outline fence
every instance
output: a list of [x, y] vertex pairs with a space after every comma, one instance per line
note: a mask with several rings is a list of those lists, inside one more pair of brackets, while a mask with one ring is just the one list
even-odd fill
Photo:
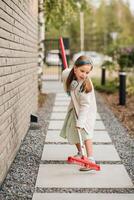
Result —
[[[45, 58], [44, 77], [45, 80], [60, 80], [61, 78], [61, 73], [63, 68], [62, 59], [60, 51], [59, 43], [59, 39], [47, 39], [44, 41], [45, 51]], [[64, 43], [66, 51], [67, 60], [69, 64], [69, 39], [67, 38], [63, 38]]]

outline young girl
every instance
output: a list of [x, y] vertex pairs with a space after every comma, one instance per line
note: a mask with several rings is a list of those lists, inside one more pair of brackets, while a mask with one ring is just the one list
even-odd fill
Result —
[[[67, 139], [70, 144], [75, 144], [77, 148], [78, 152], [76, 156], [81, 156], [81, 151], [78, 134], [78, 129], [82, 130], [81, 131], [82, 139], [84, 142], [88, 159], [92, 162], [95, 163], [95, 161], [93, 157], [93, 147], [92, 143], [93, 133], [96, 116], [96, 103], [93, 85], [89, 77], [90, 71], [92, 70], [93, 66], [92, 62], [88, 58], [84, 56], [80, 56], [75, 62], [74, 67], [71, 69], [65, 69], [62, 73], [62, 77], [65, 90], [68, 94], [72, 96], [71, 100], [65, 120], [61, 131], [60, 136]], [[88, 170], [90, 169], [84, 168], [79, 169], [82, 171]]]

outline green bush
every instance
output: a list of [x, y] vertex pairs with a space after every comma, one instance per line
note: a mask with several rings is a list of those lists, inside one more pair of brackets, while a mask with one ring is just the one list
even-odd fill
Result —
[[128, 80], [127, 89], [127, 93], [129, 96], [134, 95], [134, 81], [133, 77], [129, 77]]
[[130, 68], [134, 67], [134, 48], [120, 48], [117, 53], [117, 61], [120, 67], [120, 70], [123, 71], [126, 69], [124, 68]]
[[115, 63], [111, 61], [106, 60], [106, 62], [105, 60], [102, 64], [102, 67], [104, 67], [109, 70], [110, 70], [110, 71], [115, 69]]
[[101, 79], [93, 78], [92, 80], [95, 90], [99, 91], [100, 92], [104, 92], [108, 94], [110, 94], [115, 93], [118, 89], [118, 84], [119, 86], [118, 81], [117, 79], [116, 79], [108, 81], [107, 81], [105, 85], [101, 85], [100, 80]]

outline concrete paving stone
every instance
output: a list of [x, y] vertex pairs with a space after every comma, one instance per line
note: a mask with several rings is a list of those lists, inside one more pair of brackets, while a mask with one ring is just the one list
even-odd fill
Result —
[[[52, 112], [56, 112], [60, 111], [61, 113], [61, 111], [65, 113], [67, 113], [67, 111], [68, 107], [64, 106], [60, 105], [62, 106], [54, 106]], [[97, 112], [96, 119], [101, 119], [101, 117], [99, 113], [98, 114]]]
[[[65, 93], [58, 93], [57, 92], [55, 101], [60, 100], [64, 100], [62, 101], [67, 100], [65, 101], [70, 102], [70, 97]], [[100, 114], [97, 113], [97, 119], [101, 119]], [[58, 109], [59, 108], [54, 108], [54, 110]], [[64, 110], [63, 109], [63, 111], [64, 111]], [[65, 111], [66, 111], [66, 110], [65, 109]]]
[[96, 118], [97, 119], [101, 119], [101, 117], [99, 113], [97, 113]]
[[66, 102], [70, 103], [70, 99], [66, 98], [57, 97], [55, 100], [55, 102]]
[[[59, 112], [61, 113], [57, 112], [52, 112], [50, 120], [51, 119], [52, 121], [52, 119], [56, 120], [54, 119], [59, 119], [64, 120], [66, 115], [66, 112]], [[97, 113], [96, 121], [97, 120], [99, 119], [100, 121], [101, 118], [99, 114]]]
[[32, 200], [91, 200], [89, 199], [94, 200], [133, 200], [134, 198], [134, 194], [112, 194], [110, 193], [111, 194], [106, 193], [100, 194], [101, 193], [96, 194], [92, 193], [93, 194], [89, 193], [60, 193], [62, 194], [58, 193], [34, 193], [33, 198]]
[[67, 112], [68, 107], [66, 106], [54, 106], [52, 112], [60, 112], [58, 111], [63, 112]]
[[[49, 142], [66, 142], [68, 141], [58, 135], [60, 134], [60, 130], [49, 130], [51, 131], [47, 131], [46, 140], [44, 141]], [[106, 142], [110, 143], [111, 141], [111, 140], [107, 132], [105, 131], [95, 131], [94, 133], [93, 142]]]
[[[58, 86], [60, 82], [58, 80], [59, 77], [58, 74], [54, 74], [53, 72], [53, 75], [50, 71], [50, 73], [42, 75], [42, 81], [45, 81], [45, 84], [42, 85], [48, 85], [48, 86], [52, 85], [53, 88], [54, 86], [54, 85], [58, 83]], [[52, 80], [54, 81], [49, 81]]]
[[56, 97], [55, 100], [56, 103], [58, 101], [59, 102], [63, 101], [68, 102], [70, 102], [70, 98], [64, 97]]
[[104, 124], [103, 121], [96, 121], [95, 123], [95, 127], [96, 131], [97, 129], [101, 130], [105, 130], [106, 129]]
[[69, 105], [69, 101], [55, 101], [54, 106], [68, 106]]
[[63, 97], [67, 96], [68, 98], [68, 95], [64, 92], [60, 92], [62, 93], [56, 93], [56, 97]]
[[65, 119], [66, 113], [65, 112], [61, 113], [57, 112], [53, 112], [51, 115], [50, 120], [54, 120], [58, 119], [63, 120]]
[[48, 131], [47, 132], [47, 133], [46, 137], [45, 142], [67, 142], [67, 140], [61, 137], [60, 137], [59, 133], [60, 135], [60, 130], [50, 130]]
[[[51, 118], [51, 120], [55, 119], [53, 120], [58, 119], [64, 120], [66, 115], [66, 112], [59, 112], [61, 113], [57, 112], [52, 112], [50, 120]], [[96, 120], [100, 120], [101, 118], [99, 114], [97, 112]]]
[[60, 81], [50, 81], [51, 80], [57, 79], [58, 80], [59, 78], [58, 76], [60, 75], [56, 74], [58, 75], [54, 74], [56, 75], [52, 74], [54, 75], [51, 74], [47, 74], [49, 75], [45, 75], [42, 77], [42, 81], [43, 79], [44, 81], [42, 85], [42, 93], [56, 93], [57, 91], [61, 93], [58, 94], [64, 94], [64, 90], [62, 85]]
[[50, 120], [49, 124], [48, 129], [57, 130], [61, 130], [62, 126], [63, 126], [64, 120]]
[[[62, 128], [64, 121], [65, 120], [56, 120], [58, 121], [54, 120], [50, 120], [50, 121], [48, 129], [52, 129], [53, 131], [53, 129], [60, 130]], [[101, 121], [96, 121], [95, 126], [96, 131], [97, 129], [100, 130], [105, 130], [105, 127], [103, 122]]]
[[94, 131], [93, 142], [106, 142], [111, 143], [112, 141], [107, 132], [108, 131]]
[[65, 93], [64, 93], [60, 94], [62, 93], [58, 94], [56, 92], [55, 100], [64, 100], [62, 99], [66, 100], [70, 100], [72, 98]]
[[51, 131], [47, 131], [47, 133], [45, 142], [67, 142], [67, 140], [59, 136], [60, 132], [60, 130], [49, 130]]
[[[68, 156], [71, 156], [77, 154], [77, 151], [75, 145], [65, 144], [66, 145], [56, 144], [45, 144], [44, 147], [41, 160], [67, 160]], [[96, 161], [120, 161], [120, 158], [114, 146], [115, 145], [93, 145], [94, 155]]]
[[97, 172], [93, 171], [81, 172], [77, 169], [81, 168], [77, 165], [70, 164], [41, 164], [39, 168], [39, 170], [36, 183], [36, 187], [51, 188], [55, 188], [53, 187], [60, 188], [130, 188], [134, 187], [129, 176], [124, 166], [122, 165], [108, 165], [110, 164], [101, 165], [101, 171]]

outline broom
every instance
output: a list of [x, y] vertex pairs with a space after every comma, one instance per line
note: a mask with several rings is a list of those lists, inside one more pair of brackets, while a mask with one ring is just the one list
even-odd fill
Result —
[[[80, 157], [69, 156], [67, 160], [68, 163], [71, 164], [77, 164], [85, 167], [86, 168], [93, 170], [99, 171], [100, 170], [100, 166], [95, 163], [90, 162], [86, 156], [84, 154], [84, 147], [81, 134], [80, 131], [80, 129], [78, 129], [78, 133], [80, 144], [80, 145], [82, 156]], [[61, 51], [62, 57], [64, 68], [64, 69], [68, 68], [68, 65], [67, 64], [65, 52], [64, 45], [62, 37], [61, 36], [59, 40]], [[73, 102], [73, 98], [74, 98], [71, 92], [72, 103]], [[75, 112], [76, 114], [76, 109]], [[77, 117], [77, 114], [76, 115]]]

